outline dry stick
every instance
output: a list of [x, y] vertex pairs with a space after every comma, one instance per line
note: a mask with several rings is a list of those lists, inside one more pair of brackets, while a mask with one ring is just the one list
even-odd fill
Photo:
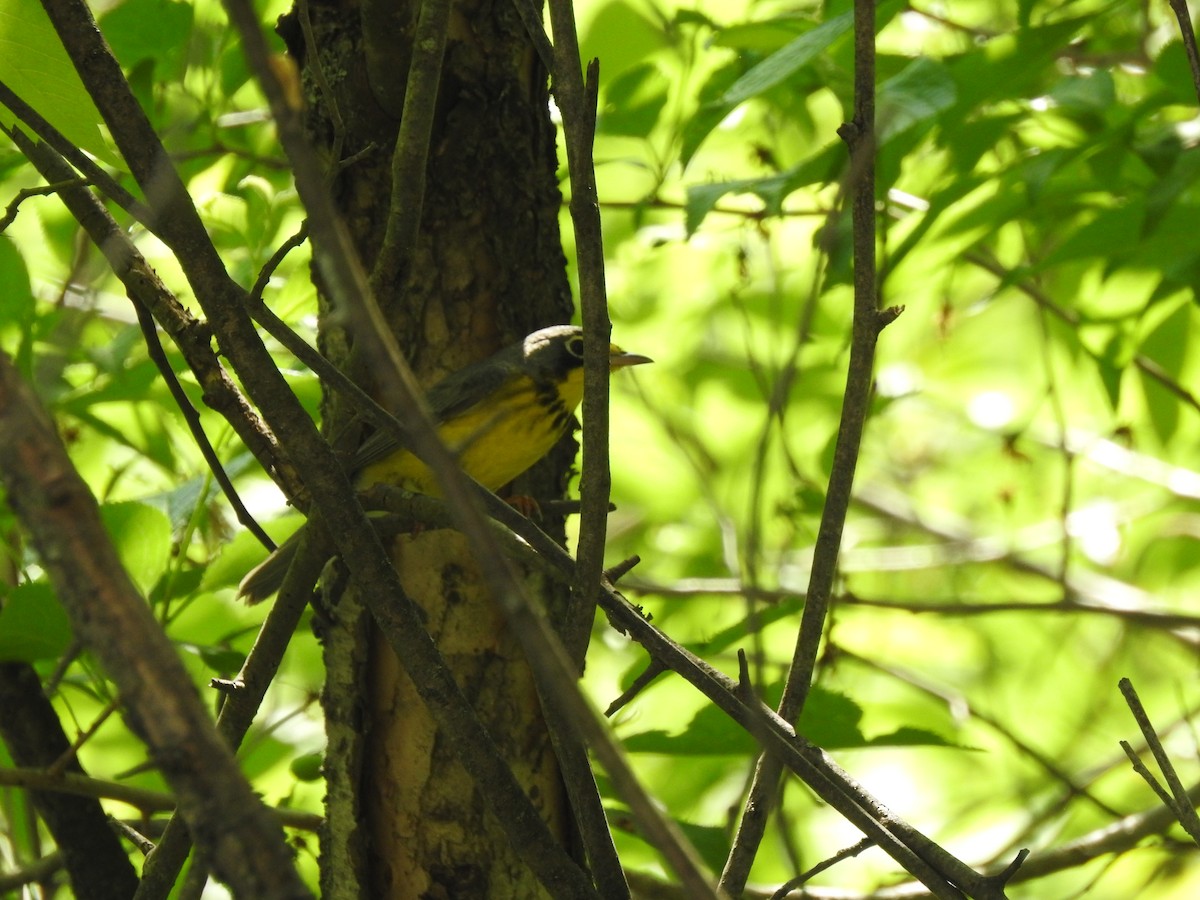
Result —
[[1185, 0], [1167, 0], [1179, 23], [1182, 40], [1189, 63], [1191, 73], [1198, 100], [1200, 100], [1200, 53], [1197, 49], [1197, 44], [1194, 30], [1192, 26], [1190, 11]]
[[1200, 846], [1200, 819], [1194, 805], [1190, 800], [1131, 682], [1128, 678], [1120, 678], [1119, 688], [1145, 739], [1170, 789], [1171, 799], [1164, 798], [1164, 801], [1173, 812], [1184, 829], [1195, 842]]
[[1164, 805], [1168, 808], [1178, 817], [1174, 800], [1169, 792], [1161, 785], [1130, 744], [1124, 740], [1120, 740], [1119, 744], [1135, 772], [1143, 779]]
[[[897, 313], [879, 312], [875, 274], [875, 188], [874, 165], [875, 74], [874, 59], [875, 13], [873, 0], [854, 0], [855, 65], [854, 119], [838, 130], [851, 152], [848, 190], [852, 198], [855, 297], [851, 351], [841, 417], [827, 495], [815, 547], [813, 565], [793, 661], [779, 707], [779, 715], [789, 722], [797, 722], [809, 692], [836, 572], [841, 536], [849, 504], [858, 454], [869, 405], [875, 348], [879, 332]], [[781, 771], [780, 763], [766, 754], [759, 759], [741, 821], [720, 884], [733, 896], [741, 895], [765, 830]]]
[[[420, 401], [420, 390], [373, 300], [355, 252], [326, 191], [315, 156], [308, 147], [294, 110], [289, 108], [266, 63], [266, 49], [253, 10], [241, 0], [230, 0], [228, 8], [242, 36], [249, 58], [271, 102], [280, 136], [295, 165], [298, 188], [309, 210], [316, 260], [333, 292], [357, 326], [360, 339], [380, 341], [377, 351], [388, 365], [410, 435], [409, 447], [433, 469], [464, 533], [470, 541], [486, 578], [495, 586], [499, 602], [526, 651], [546, 703], [566, 720], [574, 719], [582, 727], [593, 726], [604, 736], [574, 682], [564, 655], [541, 613], [523, 593], [512, 566], [494, 549], [484, 519], [475, 513], [468, 483], [440, 441]], [[372, 529], [357, 542], [336, 528], [338, 549], [356, 579], [368, 605], [459, 758], [469, 770], [521, 856], [553, 893], [569, 896], [593, 896], [591, 887], [555, 842], [458, 689], [422, 624], [419, 610], [403, 593]], [[687, 857], [671, 860], [685, 870], [681, 876], [700, 887], [697, 896], [705, 896], [703, 879], [686, 871]], [[651, 803], [630, 796], [630, 806], [657, 815]], [[342, 509], [321, 507], [332, 526], [335, 518], [345, 519]], [[679, 844], [661, 847], [670, 857]]]

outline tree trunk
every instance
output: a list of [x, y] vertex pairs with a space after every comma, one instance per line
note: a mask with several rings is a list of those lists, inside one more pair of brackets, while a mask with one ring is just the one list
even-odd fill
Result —
[[[555, 130], [548, 116], [546, 77], [512, 4], [464, 0], [453, 8], [432, 134], [420, 233], [404, 276], [377, 289], [386, 316], [420, 378], [427, 384], [544, 325], [568, 320], [572, 307], [557, 223], [561, 201], [556, 182]], [[322, 841], [322, 893], [326, 898], [531, 897], [543, 894], [485, 811], [470, 780], [442, 741], [401, 666], [350, 594], [330, 600], [331, 615], [323, 633], [328, 674], [325, 704], [329, 742], [326, 761], [328, 825]], [[311, 132], [319, 147], [349, 162], [334, 179], [335, 195], [369, 270], [378, 254], [391, 210], [391, 167], [418, 9], [409, 4], [308, 2], [314, 45], [305, 47], [298, 10], [281, 21], [281, 31], [301, 64]], [[427, 611], [427, 624], [472, 702], [548, 824], [565, 839], [568, 818], [561, 783], [528, 668], [457, 532], [442, 530], [397, 539], [393, 557], [406, 589]], [[527, 476], [520, 492], [542, 497], [560, 494], [574, 447], [564, 447]], [[353, 371], [351, 339], [325, 309], [320, 340], [327, 355]], [[324, 410], [330, 434], [345, 417], [332, 399]], [[562, 605], [566, 590], [558, 586], [543, 597], [548, 610]], [[354, 373], [371, 390], [369, 373]]]

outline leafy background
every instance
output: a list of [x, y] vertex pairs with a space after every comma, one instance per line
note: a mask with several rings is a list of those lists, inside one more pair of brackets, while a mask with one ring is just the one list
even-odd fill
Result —
[[[1021, 846], [1045, 852], [1156, 803], [1116, 743], [1141, 741], [1115, 682], [1131, 678], [1189, 783], [1194, 783], [1199, 511], [1196, 287], [1200, 277], [1197, 101], [1174, 19], [1163, 4], [885, 1], [878, 10], [882, 302], [905, 310], [880, 338], [877, 378], [819, 682], [801, 727], [893, 809], [972, 862], [1008, 861]], [[776, 697], [790, 660], [840, 412], [851, 317], [849, 222], [841, 204], [846, 155], [836, 129], [850, 114], [852, 75], [848, 4], [593, 2], [577, 6], [584, 55], [602, 60], [597, 156], [615, 340], [657, 362], [615, 383], [611, 559], [644, 558], [623, 584], [667, 633], [732, 675], [741, 647], [765, 696]], [[236, 672], [262, 614], [234, 602], [233, 586], [261, 553], [231, 518], [150, 363], [124, 293], [53, 196], [25, 198], [0, 243], [0, 347], [13, 356], [57, 416], [75, 461], [94, 488], [135, 582], [146, 591], [199, 683]], [[219, 3], [129, 0], [106, 7], [99, 23], [174, 156], [234, 276], [246, 285], [302, 219], [288, 171]], [[679, 680], [661, 677], [612, 718], [641, 775], [718, 870], [753, 762], [747, 741]], [[28, 660], [59, 680], [55, 700], [68, 724], [93, 732], [81, 754], [92, 775], [162, 789], [140, 746], [111, 710], [111, 686], [86, 657], [74, 657], [65, 619], [0, 507], [12, 578], [0, 611], [0, 657]], [[303, 628], [241, 757], [256, 786], [271, 802], [320, 811], [319, 653]], [[4, 0], [0, 4], [0, 75], [102, 162], [117, 161], [35, 2]], [[1175, 830], [1011, 890], [1011, 897], [1194, 897], [1200, 883], [1196, 858]], [[772, 886], [858, 839], [851, 827], [792, 784], [751, 879]], [[217, 415], [203, 421], [253, 507], [278, 534], [296, 523]], [[645, 658], [599, 621], [586, 686], [602, 708], [630, 685]], [[311, 335], [316, 309], [302, 249], [273, 276], [266, 298], [295, 327]], [[7, 860], [37, 856], [20, 792], [0, 794], [0, 842]], [[890, 861], [869, 851], [816, 880], [866, 893], [895, 877]], [[0, 144], [0, 196], [7, 205], [38, 182], [13, 147]], [[623, 860], [653, 873], [662, 865], [613, 810]], [[168, 254], [144, 233], [138, 246], [186, 302], [187, 290]], [[280, 362], [311, 409], [319, 393], [314, 378], [281, 352]], [[201, 392], [176, 354], [171, 359], [198, 408]], [[315, 874], [314, 839], [297, 836], [307, 873]], [[262, 14], [270, 22], [287, 7], [275, 1]]]

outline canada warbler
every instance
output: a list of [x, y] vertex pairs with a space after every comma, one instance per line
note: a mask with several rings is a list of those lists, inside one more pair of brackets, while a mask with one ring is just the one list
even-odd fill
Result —
[[[583, 338], [581, 328], [561, 325], [542, 329], [486, 359], [450, 375], [429, 389], [427, 400], [441, 440], [456, 455], [463, 471], [492, 491], [515, 479], [547, 453], [565, 432], [583, 395]], [[387, 432], [377, 432], [363, 443], [349, 464], [349, 472], [359, 490], [384, 482], [419, 493], [438, 496], [438, 484], [429, 468]], [[279, 588], [299, 544], [299, 531], [242, 580], [238, 594], [252, 604], [267, 598]], [[647, 357], [628, 353], [610, 343], [610, 370], [651, 362]]]

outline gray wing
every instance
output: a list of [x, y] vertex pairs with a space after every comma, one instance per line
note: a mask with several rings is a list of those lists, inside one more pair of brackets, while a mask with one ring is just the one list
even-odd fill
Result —
[[[473, 364], [442, 379], [429, 390], [426, 399], [435, 422], [440, 423], [461, 414], [478, 403], [520, 367], [522, 348], [518, 346], [508, 348], [479, 363]], [[381, 431], [373, 434], [359, 447], [350, 463], [350, 472], [354, 474], [369, 466], [386, 458], [402, 447], [391, 433]]]

